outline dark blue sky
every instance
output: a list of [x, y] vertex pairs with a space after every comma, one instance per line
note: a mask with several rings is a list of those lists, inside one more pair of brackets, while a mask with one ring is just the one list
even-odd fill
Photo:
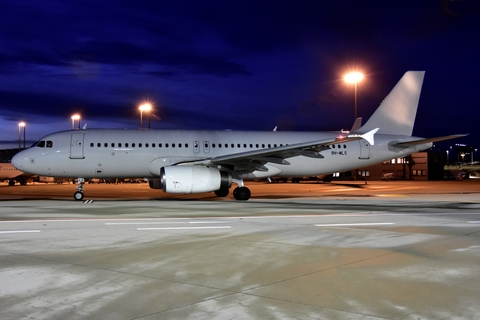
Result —
[[139, 128], [138, 104], [147, 99], [155, 105], [151, 128], [262, 130], [320, 130], [350, 129], [354, 119], [353, 87], [344, 83], [342, 77], [346, 71], [357, 67], [367, 75], [359, 87], [359, 115], [367, 119], [406, 70], [425, 70], [426, 74], [414, 134], [427, 137], [470, 132], [470, 136], [454, 141], [480, 147], [477, 125], [480, 113], [480, 0], [448, 1], [62, 1], [27, 1], [3, 0], [0, 16], [0, 147], [9, 141], [18, 146], [18, 121], [27, 122], [27, 140], [36, 140], [45, 134], [71, 128], [71, 114], [80, 113], [88, 127]]

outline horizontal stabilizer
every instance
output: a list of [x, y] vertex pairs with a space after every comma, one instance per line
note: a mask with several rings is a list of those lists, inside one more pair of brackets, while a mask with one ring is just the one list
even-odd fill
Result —
[[453, 135], [439, 137], [422, 139], [404, 142], [395, 143], [394, 145], [397, 146], [401, 146], [406, 147], [411, 146], [428, 143], [435, 142], [459, 138], [467, 136], [469, 134], [457, 134]]

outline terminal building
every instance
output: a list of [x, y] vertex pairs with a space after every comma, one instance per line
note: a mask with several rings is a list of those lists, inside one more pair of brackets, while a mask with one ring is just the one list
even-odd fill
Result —
[[440, 180], [445, 178], [444, 169], [444, 161], [441, 153], [434, 151], [430, 151], [426, 152], [418, 152], [406, 157], [393, 159], [368, 167], [360, 168], [358, 173], [362, 178], [367, 177], [367, 179], [376, 180], [417, 180], [421, 181], [432, 180]]
[[333, 174], [332, 180], [415, 180], [420, 181], [450, 179], [459, 179], [473, 174], [475, 170], [470, 170], [464, 166], [452, 166], [446, 169], [444, 155], [438, 150], [431, 150], [427, 151], [414, 153], [407, 157], [392, 159], [375, 165], [359, 168], [358, 170], [338, 173]]

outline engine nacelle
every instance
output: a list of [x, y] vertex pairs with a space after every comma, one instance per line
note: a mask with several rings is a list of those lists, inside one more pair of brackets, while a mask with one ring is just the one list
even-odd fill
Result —
[[231, 187], [232, 183], [232, 178], [229, 173], [212, 168], [197, 166], [167, 166], [160, 169], [160, 184], [153, 182], [149, 185], [153, 187], [161, 186], [163, 191], [169, 193], [181, 193], [185, 194], [190, 193], [198, 193], [216, 191], [222, 189], [227, 189]]

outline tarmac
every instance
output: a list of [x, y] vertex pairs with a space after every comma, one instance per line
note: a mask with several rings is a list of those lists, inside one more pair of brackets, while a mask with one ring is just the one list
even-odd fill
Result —
[[253, 197], [247, 201], [235, 201], [232, 196], [217, 198], [213, 194], [171, 195], [150, 189], [147, 184], [86, 184], [85, 201], [73, 201], [74, 184], [39, 184], [23, 186], [0, 185], [0, 319], [478, 319], [480, 312], [480, 267], [480, 180], [432, 182], [383, 181], [285, 184], [247, 183]]

